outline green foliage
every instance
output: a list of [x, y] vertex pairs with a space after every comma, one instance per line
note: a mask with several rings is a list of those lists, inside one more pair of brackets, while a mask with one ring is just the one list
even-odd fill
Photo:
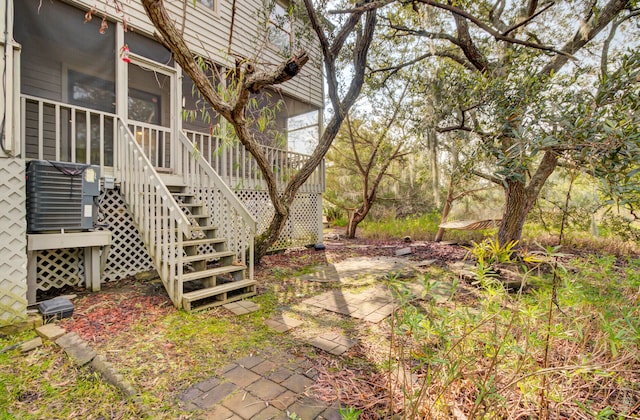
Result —
[[358, 410], [353, 408], [354, 407], [348, 407], [346, 408], [341, 408], [339, 409], [339, 413], [341, 416], [342, 420], [358, 420], [361, 414], [362, 414], [362, 410]]
[[500, 244], [498, 238], [487, 238], [479, 243], [473, 241], [471, 247], [465, 248], [468, 250], [468, 254], [474, 257], [478, 265], [489, 266], [497, 264], [505, 264], [513, 262], [513, 259], [518, 241], [511, 241], [506, 244]]
[[[432, 212], [418, 216], [399, 218], [386, 218], [378, 221], [372, 220], [365, 220], [361, 226], [361, 236], [366, 238], [380, 240], [401, 239], [409, 235], [414, 240], [433, 240], [438, 230], [441, 216], [438, 213]], [[486, 231], [462, 231], [452, 230], [446, 232], [446, 239], [459, 241], [465, 243], [472, 241], [480, 241], [485, 237]]]
[[[404, 411], [397, 407], [394, 414], [403, 419], [448, 417], [452, 403], [468, 418], [506, 418], [515, 408], [512, 402], [517, 401], [523, 416], [537, 417], [539, 410], [539, 393], [543, 375], [550, 375], [546, 387], [555, 408], [588, 418], [620, 418], [633, 417], [634, 406], [626, 401], [639, 393], [634, 375], [640, 343], [640, 313], [637, 306], [640, 260], [593, 256], [572, 261], [572, 271], [562, 271], [562, 280], [557, 289], [557, 305], [564, 313], [546, 323], [549, 302], [553, 293], [546, 269], [529, 273], [536, 278], [535, 287], [526, 292], [511, 294], [501, 287], [483, 287], [475, 291], [477, 297], [471, 307], [458, 297], [468, 296], [468, 287], [458, 283], [446, 294], [442, 278], [427, 277], [422, 280], [426, 296], [443, 296], [446, 300], [431, 299], [422, 304], [408, 290], [405, 284], [391, 277], [389, 285], [399, 303], [390, 322], [393, 333], [386, 367], [391, 377], [408, 378], [411, 373], [419, 374], [420, 380], [416, 385], [409, 380], [399, 380]], [[550, 369], [541, 369], [540, 365], [545, 349], [545, 335], [549, 332], [554, 363]], [[630, 386], [628, 394], [616, 396], [607, 393], [608, 386], [619, 390]], [[551, 247], [544, 252], [544, 260], [549, 261], [559, 250]], [[611, 399], [599, 398], [601, 392], [611, 395]], [[574, 390], [579, 387], [586, 391], [578, 395]], [[398, 370], [405, 372], [404, 376], [395, 374]]]

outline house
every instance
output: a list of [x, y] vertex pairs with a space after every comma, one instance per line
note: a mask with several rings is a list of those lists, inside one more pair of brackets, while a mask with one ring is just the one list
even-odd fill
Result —
[[[174, 305], [188, 310], [215, 305], [255, 294], [252, 257], [254, 236], [266, 227], [274, 211], [254, 159], [224, 131], [224, 122], [205, 112], [191, 81], [173, 61], [170, 52], [154, 39], [152, 26], [139, 3], [86, 0], [4, 0], [0, 6], [4, 55], [2, 142], [0, 158], [0, 326], [25, 319], [27, 305], [36, 301], [36, 291], [83, 283], [95, 290], [104, 282], [156, 268]], [[260, 63], [279, 63], [297, 43], [312, 42], [296, 36], [301, 23], [289, 16], [286, 5], [278, 0], [270, 13], [265, 13], [262, 0], [241, 1], [232, 19], [232, 1], [202, 0], [187, 3], [184, 31], [186, 40], [220, 80], [238, 57], [260, 56]], [[301, 73], [275, 90], [258, 95], [255, 101], [271, 108], [271, 127], [280, 133], [278, 144], [263, 143], [283, 186], [291, 172], [307, 158], [301, 151], [319, 137], [323, 100], [321, 65], [318, 59], [306, 65]], [[299, 192], [290, 221], [274, 249], [321, 242], [324, 168], [320, 166]], [[62, 168], [81, 168], [78, 174], [68, 175], [70, 196], [75, 192], [74, 182], [97, 184], [95, 195], [72, 208], [57, 203], [41, 205], [50, 185], [36, 180], [46, 169], [55, 174]], [[90, 218], [90, 229], [63, 228], [63, 222], [47, 222], [54, 212], [60, 220]], [[175, 16], [182, 16], [181, 2], [166, 2]], [[71, 206], [72, 198], [64, 198], [62, 204]], [[126, 8], [117, 11], [114, 3]], [[32, 176], [26, 180], [27, 166]]]

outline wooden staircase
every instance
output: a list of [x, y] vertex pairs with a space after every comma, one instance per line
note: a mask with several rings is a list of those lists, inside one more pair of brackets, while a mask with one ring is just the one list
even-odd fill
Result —
[[171, 193], [191, 224], [191, 237], [183, 237], [183, 247], [184, 255], [182, 260], [184, 265], [182, 279], [182, 307], [188, 311], [200, 310], [242, 299], [256, 294], [256, 280], [246, 278], [247, 267], [236, 260], [236, 252], [228, 250], [227, 242], [225, 238], [216, 237], [217, 227], [211, 224], [211, 216], [207, 214], [205, 205], [197, 200], [193, 194], [185, 192], [185, 186], [167, 186]]

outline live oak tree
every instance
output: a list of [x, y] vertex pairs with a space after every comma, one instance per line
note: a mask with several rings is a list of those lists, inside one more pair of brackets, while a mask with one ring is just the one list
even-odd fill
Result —
[[[452, 74], [445, 77], [453, 82], [465, 84], [468, 93], [465, 99], [449, 106], [450, 116], [440, 121], [439, 132], [462, 131], [472, 133], [482, 151], [496, 165], [493, 173], [475, 169], [474, 174], [503, 187], [505, 199], [503, 215], [498, 234], [500, 244], [519, 239], [527, 216], [547, 179], [560, 164], [583, 165], [594, 173], [598, 169], [615, 173], [632, 188], [638, 172], [633, 172], [634, 151], [638, 151], [637, 98], [637, 71], [629, 64], [637, 54], [631, 49], [626, 60], [608, 52], [638, 43], [638, 29], [628, 24], [624, 45], [614, 35], [639, 14], [635, 2], [623, 0], [593, 1], [588, 3], [523, 1], [476, 1], [440, 2], [431, 0], [405, 2], [384, 20], [388, 41], [396, 44], [411, 42], [419, 46], [411, 59], [397, 63], [392, 52], [377, 66], [391, 77], [401, 68], [419, 63], [429, 69], [428, 61], [441, 60], [459, 67], [466, 75], [461, 79]], [[614, 103], [610, 97], [625, 98]], [[608, 32], [610, 42], [603, 42]], [[594, 57], [601, 57], [602, 66]]]
[[[342, 19], [338, 26], [331, 25], [316, 9], [310, 0], [303, 0], [302, 8], [306, 14], [306, 22], [319, 42], [324, 65], [328, 96], [332, 107], [332, 115], [320, 137], [318, 145], [299, 171], [292, 175], [283, 190], [278, 190], [274, 172], [261, 145], [256, 139], [247, 118], [247, 108], [251, 95], [285, 82], [296, 76], [309, 59], [308, 51], [301, 50], [275, 67], [268, 69], [261, 68], [258, 62], [239, 62], [229, 84], [234, 88], [233, 94], [221, 95], [198, 62], [179, 28], [181, 16], [171, 16], [167, 10], [163, 0], [140, 0], [157, 32], [156, 36], [173, 54], [175, 60], [192, 80], [202, 96], [218, 114], [232, 126], [238, 139], [255, 159], [265, 181], [274, 209], [274, 215], [267, 229], [256, 238], [255, 259], [259, 262], [279, 236], [284, 227], [297, 192], [321, 162], [328, 150], [350, 108], [358, 97], [363, 83], [366, 58], [376, 25], [378, 4], [374, 2], [352, 6], [349, 10], [341, 12]], [[350, 55], [349, 80], [341, 80], [337, 65], [339, 57], [346, 54]]]

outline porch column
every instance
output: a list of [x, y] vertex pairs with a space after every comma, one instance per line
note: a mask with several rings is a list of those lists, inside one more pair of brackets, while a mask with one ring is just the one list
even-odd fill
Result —
[[[128, 103], [127, 81], [128, 75], [128, 70], [127, 63], [122, 60], [120, 56], [120, 50], [124, 45], [124, 28], [122, 23], [118, 22], [116, 26], [116, 44], [115, 48], [116, 58], [115, 84], [116, 102], [116, 115], [121, 119], [125, 126], [127, 125]], [[120, 182], [122, 167], [122, 162], [118, 160], [119, 155], [120, 141], [121, 136], [120, 132], [117, 128], [117, 124], [114, 124], [114, 178]]]

